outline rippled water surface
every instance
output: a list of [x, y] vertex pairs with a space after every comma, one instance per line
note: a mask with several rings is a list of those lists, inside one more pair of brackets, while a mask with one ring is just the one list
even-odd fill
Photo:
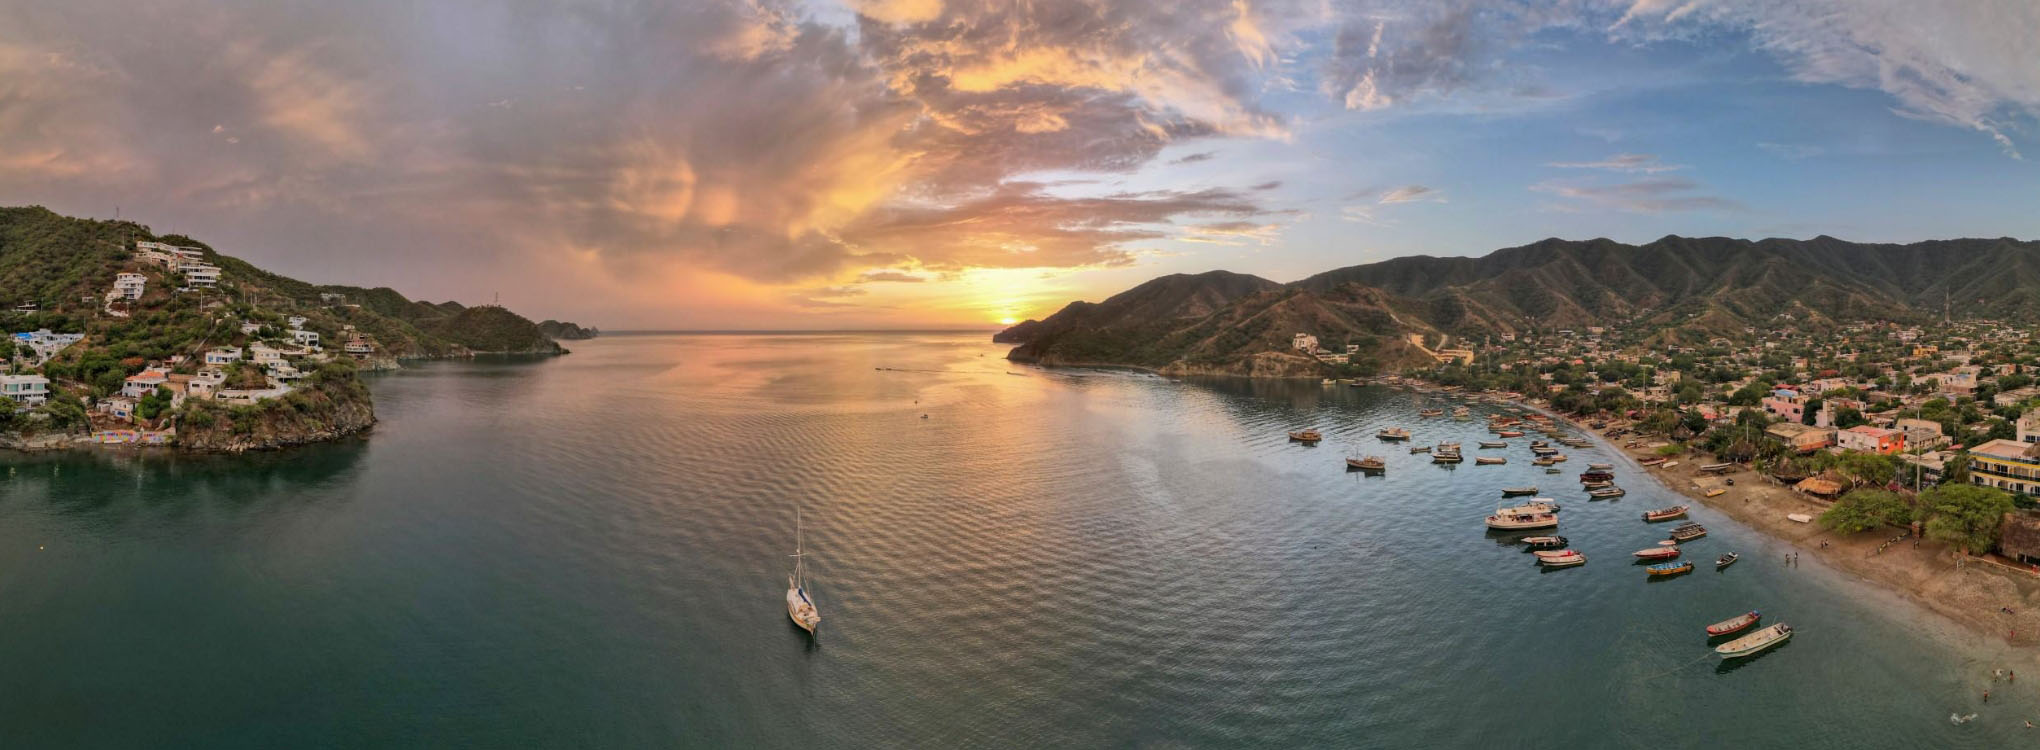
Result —
[[[1135, 374], [1009, 366], [982, 335], [618, 336], [575, 344], [559, 359], [431, 363], [372, 379], [382, 424], [365, 440], [252, 457], [0, 456], [0, 731], [9, 747], [1996, 747], [2040, 740], [2019, 721], [2040, 715], [2040, 698], [2021, 686], [1976, 704], [1996, 652], [1812, 562], [1792, 570], [1785, 549], [1704, 509], [1694, 512], [1714, 533], [1687, 546], [1700, 570], [1683, 578], [1649, 582], [1629, 553], [1664, 537], [1640, 511], [1679, 502], [1624, 461], [1617, 470], [1628, 496], [1590, 503], [1574, 478], [1586, 462], [1623, 461], [1605, 448], [1570, 450], [1557, 476], [1530, 465], [1525, 439], [1500, 452], [1475, 449], [1480, 421], [1419, 420], [1416, 410], [1449, 404], [1391, 388], [1323, 388], [1313, 383], [1186, 383]], [[1590, 557], [1586, 567], [1541, 573], [1510, 539], [1483, 532], [1501, 487], [1533, 483], [1564, 504], [1562, 532]], [[1757, 607], [1799, 630], [1789, 644], [1735, 667], [1712, 658], [1702, 627]], [[792, 628], [782, 609], [797, 506], [803, 510], [813, 589], [825, 618], [818, 639]], [[1372, 437], [1380, 426], [1405, 425], [1421, 443], [1464, 440], [1470, 455], [1507, 455], [1508, 466], [1435, 466]], [[1359, 450], [1387, 456], [1387, 476], [1344, 472], [1342, 458]], [[1288, 443], [1284, 431], [1316, 426], [1327, 435], [1316, 449]], [[1744, 561], [1717, 575], [1710, 561], [1731, 549]], [[1950, 711], [1982, 713], [1969, 725], [1950, 724]]]

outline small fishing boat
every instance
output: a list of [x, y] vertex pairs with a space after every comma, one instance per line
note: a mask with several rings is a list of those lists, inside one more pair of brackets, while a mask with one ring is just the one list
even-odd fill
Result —
[[1470, 414], [1470, 409], [1465, 406], [1458, 406], [1453, 411], [1453, 417], [1458, 420], [1464, 420], [1469, 418]]
[[1322, 380], [1321, 385], [1328, 386], [1335, 385], [1336, 381], [1333, 379], [1327, 378]]
[[1778, 623], [1741, 637], [1716, 647], [1715, 651], [1725, 659], [1729, 659], [1749, 656], [1780, 644], [1788, 640], [1793, 631], [1788, 624]]
[[1760, 611], [1754, 610], [1711, 625], [1705, 628], [1708, 637], [1717, 637], [1734, 634], [1745, 630], [1753, 626], [1761, 619]]
[[1594, 470], [1579, 474], [1580, 482], [1610, 481], [1614, 479], [1613, 473], [1605, 471]]
[[1493, 441], [1480, 441], [1478, 444], [1480, 448], [1486, 449], [1505, 448], [1509, 445], [1505, 442]]
[[1441, 416], [1445, 413], [1442, 409], [1434, 408], [1427, 408], [1425, 409], [1421, 409], [1418, 413], [1419, 417], [1427, 418]]
[[1555, 528], [1558, 524], [1558, 517], [1554, 512], [1511, 508], [1499, 510], [1496, 514], [1488, 516], [1485, 522], [1488, 528], [1499, 530], [1527, 530], [1547, 528]]
[[1561, 453], [1559, 454], [1552, 454], [1543, 457], [1555, 463], [1568, 461], [1569, 457], [1566, 455]]
[[1708, 532], [1705, 527], [1697, 523], [1688, 522], [1673, 529], [1669, 535], [1672, 540], [1678, 542], [1685, 542], [1706, 536]]
[[1534, 450], [1547, 448], [1551, 448], [1547, 441], [1539, 440], [1534, 440], [1529, 443], [1529, 446]]
[[1454, 464], [1463, 463], [1463, 457], [1457, 452], [1438, 451], [1433, 453], [1432, 463], [1437, 464]]
[[1724, 569], [1739, 560], [1739, 553], [1735, 553], [1731, 552], [1718, 557], [1716, 561], [1717, 570]]
[[1552, 550], [1565, 548], [1568, 544], [1567, 537], [1555, 536], [1538, 536], [1528, 537], [1521, 540], [1530, 550]]
[[1668, 576], [1684, 574], [1693, 570], [1694, 565], [1689, 561], [1674, 563], [1661, 563], [1647, 566], [1646, 570], [1650, 576]]
[[1385, 460], [1377, 456], [1367, 456], [1360, 458], [1347, 458], [1346, 463], [1348, 467], [1369, 473], [1379, 474], [1385, 472]]
[[1614, 464], [1608, 463], [1591, 463], [1587, 465], [1589, 470], [1602, 471], [1612, 470]]
[[1523, 437], [1525, 433], [1517, 430], [1501, 430], [1496, 433], [1498, 437], [1507, 438], [1518, 438]]
[[1432, 446], [1414, 446], [1409, 449], [1409, 454], [1429, 454], [1432, 450]]
[[1602, 489], [1614, 486], [1612, 481], [1603, 480], [1605, 481], [1582, 482], [1582, 488], [1588, 490]]
[[1539, 457], [1533, 459], [1532, 463], [1537, 466], [1548, 467], [1555, 466], [1557, 462], [1549, 457]]
[[1734, 463], [1716, 463], [1714, 464], [1706, 464], [1698, 467], [1699, 471], [1710, 473], [1721, 473], [1729, 471], [1736, 467]]
[[796, 561], [794, 572], [788, 576], [789, 586], [786, 595], [786, 600], [789, 617], [798, 626], [812, 634], [820, 621], [818, 610], [805, 589], [805, 561], [801, 543], [802, 535], [802, 526], [799, 509], [797, 507], [796, 530], [796, 551], [792, 556]]
[[1621, 497], [1627, 494], [1621, 487], [1607, 487], [1588, 491], [1589, 498], [1600, 499], [1607, 499]]
[[1496, 513], [1519, 512], [1546, 512], [1557, 513], [1563, 509], [1559, 504], [1547, 498], [1536, 498], [1516, 506], [1498, 508]]
[[1503, 497], [1508, 497], [1524, 495], [1535, 495], [1539, 489], [1534, 486], [1524, 486], [1520, 487], [1513, 487], [1503, 488], [1501, 491]]
[[1507, 459], [1502, 457], [1476, 457], [1476, 465], [1499, 465], [1507, 463]]
[[1586, 561], [1585, 555], [1575, 550], [1565, 550], [1560, 554], [1553, 554], [1545, 557], [1541, 552], [1538, 561], [1541, 565], [1551, 568], [1559, 568], [1583, 565]]
[[1385, 441], [1401, 441], [1410, 439], [1410, 433], [1407, 429], [1399, 427], [1390, 427], [1380, 430], [1377, 434], [1378, 438]]
[[1675, 546], [1656, 546], [1639, 550], [1633, 553], [1635, 557], [1644, 560], [1667, 560], [1681, 556], [1680, 549]]
[[1546, 468], [1544, 473], [1551, 474], [1557, 474], [1562, 473], [1560, 469], [1553, 467], [1551, 468]]
[[1315, 430], [1303, 430], [1301, 431], [1293, 431], [1287, 433], [1289, 440], [1307, 444], [1314, 444], [1322, 440], [1322, 434]]
[[1667, 459], [1663, 457], [1652, 457], [1638, 460], [1639, 465], [1650, 466], [1666, 463]]
[[1563, 438], [1558, 440], [1560, 443], [1570, 447], [1583, 449], [1591, 446], [1590, 442], [1583, 439], [1573, 438]]
[[1659, 522], [1684, 517], [1689, 509], [1685, 504], [1671, 507], [1647, 511], [1642, 514], [1644, 522]]
[[1715, 488], [1704, 493], [1704, 497], [1711, 498], [1719, 496], [1726, 493], [1726, 488]]

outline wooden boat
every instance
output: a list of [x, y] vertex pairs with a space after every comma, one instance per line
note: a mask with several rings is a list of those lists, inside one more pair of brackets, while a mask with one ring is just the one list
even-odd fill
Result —
[[1543, 457], [1555, 463], [1568, 461], [1569, 457], [1564, 454], [1561, 453], [1557, 454], [1552, 454]]
[[1611, 481], [1615, 478], [1611, 472], [1595, 470], [1590, 470], [1579, 475], [1580, 482]]
[[1414, 446], [1409, 449], [1409, 454], [1429, 454], [1432, 450], [1432, 446]]
[[812, 634], [819, 623], [820, 619], [817, 608], [805, 589], [805, 578], [804, 555], [801, 544], [802, 532], [800, 513], [797, 507], [796, 530], [796, 551], [792, 556], [796, 561], [795, 570], [789, 577], [789, 587], [786, 594], [787, 609], [790, 619], [798, 626]]
[[1544, 512], [1557, 513], [1563, 509], [1559, 504], [1546, 498], [1537, 498], [1515, 506], [1498, 508], [1496, 513], [1523, 512]]
[[1534, 486], [1525, 486], [1521, 487], [1515, 487], [1503, 488], [1501, 491], [1503, 497], [1508, 497], [1524, 495], [1535, 495], [1539, 489]]
[[1627, 494], [1621, 487], [1611, 487], [1589, 490], [1588, 493], [1591, 498], [1602, 499], [1620, 497]]
[[1703, 465], [1697, 468], [1702, 472], [1715, 473], [1721, 473], [1731, 470], [1735, 467], [1735, 463], [1718, 463]]
[[1432, 463], [1437, 464], [1452, 464], [1463, 463], [1464, 459], [1458, 452], [1433, 452]]
[[1548, 457], [1539, 457], [1532, 460], [1533, 465], [1545, 467], [1551, 467], [1556, 465], [1556, 461]]
[[1445, 413], [1442, 409], [1432, 408], [1425, 408], [1427, 409], [1422, 409], [1417, 413], [1421, 417], [1427, 418], [1441, 416]]
[[1672, 540], [1678, 542], [1685, 542], [1706, 536], [1708, 532], [1705, 527], [1697, 523], [1688, 522], [1673, 529], [1669, 535]]
[[1718, 557], [1716, 561], [1717, 570], [1724, 569], [1739, 560], [1739, 554], [1731, 552]]
[[1476, 465], [1497, 465], [1506, 464], [1506, 458], [1500, 457], [1476, 457]]
[[1505, 448], [1509, 445], [1505, 442], [1493, 441], [1480, 441], [1478, 444], [1480, 448], [1486, 449], [1501, 448]]
[[1555, 513], [1547, 511], [1533, 511], [1512, 508], [1500, 510], [1495, 514], [1487, 517], [1485, 522], [1488, 528], [1500, 530], [1526, 530], [1548, 528], [1555, 528], [1558, 524], [1558, 517]]
[[1550, 474], [1557, 474], [1562, 473], [1560, 469], [1553, 467], [1545, 469], [1545, 473]]
[[1665, 463], [1668, 459], [1661, 457], [1652, 457], [1638, 460], [1638, 464], [1645, 466], [1651, 466]]
[[1563, 553], [1550, 556], [1540, 556], [1537, 561], [1543, 566], [1553, 568], [1571, 567], [1585, 564], [1586, 560], [1585, 555], [1575, 550], [1564, 550]]
[[1309, 444], [1314, 444], [1322, 440], [1322, 434], [1315, 430], [1304, 430], [1300, 431], [1294, 431], [1287, 433], [1289, 440]]
[[1367, 456], [1362, 458], [1347, 458], [1346, 463], [1349, 467], [1371, 473], [1381, 473], [1385, 471], [1385, 460], [1377, 456]]
[[1761, 619], [1760, 611], [1754, 610], [1711, 625], [1705, 628], [1708, 637], [1716, 637], [1734, 634], [1745, 630], [1753, 626]]
[[1601, 489], [1614, 486], [1612, 481], [1602, 480], [1604, 481], [1582, 482], [1582, 488], [1588, 490]]
[[1661, 563], [1647, 566], [1646, 570], [1650, 576], [1668, 576], [1684, 574], [1693, 570], [1694, 565], [1689, 561], [1674, 563]]
[[1465, 406], [1459, 406], [1454, 409], [1452, 414], [1455, 419], [1463, 420], [1469, 418], [1470, 414], [1470, 409]]
[[1602, 471], [1608, 471], [1613, 469], [1613, 464], [1609, 463], [1591, 463], [1587, 465], [1589, 470]]
[[1400, 427], [1390, 427], [1380, 430], [1377, 434], [1378, 438], [1385, 441], [1401, 441], [1410, 439], [1410, 434], [1408, 430]]
[[1503, 430], [1497, 432], [1497, 437], [1508, 438], [1519, 438], [1524, 436], [1523, 431], [1511, 430]]
[[1567, 537], [1555, 536], [1538, 536], [1528, 537], [1521, 540], [1532, 550], [1552, 550], [1565, 548], [1568, 544]]
[[1800, 523], [1809, 523], [1814, 519], [1810, 514], [1798, 513], [1793, 513], [1786, 516], [1789, 520]]
[[1715, 488], [1705, 493], [1704, 497], [1710, 498], [1719, 496], [1726, 493], [1726, 488]]
[[1529, 445], [1533, 450], [1551, 447], [1547, 441], [1539, 440], [1534, 440], [1529, 443]]
[[1675, 546], [1656, 546], [1639, 550], [1633, 553], [1636, 558], [1647, 560], [1666, 560], [1679, 557], [1681, 553], [1679, 547]]
[[1725, 659], [1729, 659], [1749, 656], [1778, 645], [1789, 639], [1793, 631], [1788, 624], [1778, 623], [1741, 637], [1716, 647], [1715, 652]]
[[1644, 522], [1659, 522], [1684, 517], [1689, 509], [1685, 504], [1671, 507], [1647, 511], [1642, 514]]

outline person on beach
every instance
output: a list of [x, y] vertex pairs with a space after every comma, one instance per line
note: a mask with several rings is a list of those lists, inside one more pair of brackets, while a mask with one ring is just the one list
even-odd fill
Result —
[[1984, 703], [1988, 703], [1990, 697], [1990, 693], [1987, 689], [1983, 691], [1982, 700]]

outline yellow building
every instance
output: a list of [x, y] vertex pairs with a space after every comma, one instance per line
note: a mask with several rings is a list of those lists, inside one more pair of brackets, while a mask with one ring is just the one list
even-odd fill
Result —
[[1970, 474], [1972, 483], [2027, 495], [2040, 495], [2040, 454], [2040, 447], [2011, 440], [1997, 439], [1982, 444], [1970, 449]]
[[1915, 358], [1919, 358], [1940, 353], [1937, 345], [1923, 345], [1913, 347], [1911, 356]]

